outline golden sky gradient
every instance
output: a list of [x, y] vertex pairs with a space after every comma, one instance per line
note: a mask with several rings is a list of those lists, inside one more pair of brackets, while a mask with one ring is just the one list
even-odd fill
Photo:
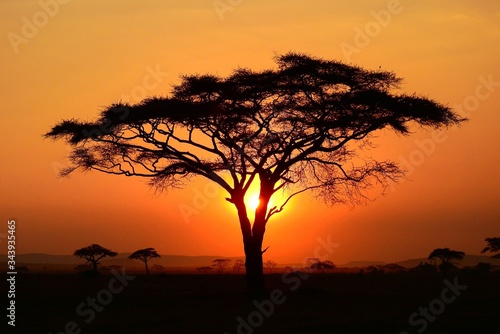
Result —
[[[226, 75], [238, 66], [261, 69], [273, 66], [273, 55], [294, 51], [356, 64], [365, 68], [391, 70], [404, 79], [403, 91], [422, 93], [452, 107], [471, 120], [458, 129], [453, 128], [441, 133], [416, 128], [412, 137], [400, 137], [380, 131], [372, 156], [399, 161], [408, 171], [408, 179], [396, 185], [383, 196], [373, 192], [374, 202], [355, 208], [340, 206], [328, 207], [306, 194], [292, 200], [287, 209], [269, 222], [264, 244], [270, 247], [264, 258], [282, 262], [299, 262], [313, 256], [317, 247], [327, 240], [336, 245], [332, 253], [323, 255], [338, 264], [356, 260], [394, 261], [427, 256], [434, 248], [447, 247], [477, 255], [485, 245], [484, 238], [500, 236], [500, 130], [500, 65], [500, 3], [496, 1], [322, 1], [204, 0], [192, 1], [74, 0], [0, 1], [0, 89], [2, 96], [1, 125], [0, 210], [3, 222], [0, 233], [5, 233], [8, 219], [15, 218], [17, 223], [17, 252], [67, 254], [91, 243], [98, 243], [119, 252], [129, 252], [152, 246], [164, 254], [243, 256], [243, 247], [236, 214], [221, 192], [204, 180], [196, 180], [183, 189], [156, 196], [142, 180], [92, 173], [76, 173], [64, 180], [57, 179], [57, 170], [67, 164], [65, 143], [46, 140], [42, 137], [60, 119], [92, 120], [101, 108], [115, 101], [136, 102], [146, 95], [165, 95], [181, 74], [208, 73]], [[188, 217], [180, 211], [189, 207], [193, 209]], [[0, 239], [1, 252], [5, 254], [5, 239]]]

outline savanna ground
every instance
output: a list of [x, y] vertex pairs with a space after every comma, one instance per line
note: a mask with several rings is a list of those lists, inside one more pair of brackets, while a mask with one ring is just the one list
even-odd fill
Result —
[[[276, 333], [396, 333], [405, 332], [412, 333], [466, 333], [498, 333], [500, 318], [500, 274], [458, 274], [458, 284], [468, 286], [452, 303], [445, 304], [445, 308], [422, 332], [424, 319], [420, 315], [413, 320], [420, 321], [416, 326], [409, 325], [409, 317], [421, 307], [428, 308], [430, 303], [441, 298], [442, 291], [446, 287], [440, 274], [401, 273], [397, 274], [315, 274], [308, 276], [287, 276], [284, 281], [282, 274], [267, 275], [268, 290], [279, 289], [283, 294], [278, 298], [280, 305], [273, 305], [274, 311], [266, 302], [265, 315], [256, 312], [257, 307], [245, 299], [243, 275], [218, 275], [184, 274], [138, 275], [120, 292], [112, 295], [112, 300], [87, 324], [91, 316], [90, 306], [80, 304], [85, 303], [88, 297], [95, 298], [102, 289], [107, 289], [112, 276], [88, 277], [75, 274], [18, 274], [16, 290], [16, 333], [23, 333], [184, 333]], [[238, 316], [251, 325], [238, 328]], [[100, 298], [106, 298], [110, 295], [102, 291]], [[71, 321], [76, 322], [65, 329], [66, 324]], [[449, 281], [453, 283], [455, 276], [451, 275]], [[119, 284], [116, 280], [114, 288], [118, 290]], [[439, 301], [432, 304], [439, 309]], [[80, 312], [75, 311], [81, 305]]]

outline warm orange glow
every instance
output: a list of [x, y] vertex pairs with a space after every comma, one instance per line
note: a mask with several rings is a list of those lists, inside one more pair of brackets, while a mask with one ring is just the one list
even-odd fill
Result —
[[254, 194], [250, 196], [247, 202], [248, 202], [247, 205], [250, 210], [255, 211], [258, 207], [260, 203], [259, 195], [258, 194]]
[[[126, 0], [104, 2], [68, 1], [58, 9], [54, 17], [45, 14], [37, 1], [0, 1], [2, 69], [0, 80], [2, 95], [1, 131], [0, 211], [4, 220], [0, 228], [1, 253], [5, 253], [6, 219], [15, 218], [18, 225], [19, 253], [42, 252], [56, 254], [70, 254], [76, 249], [96, 242], [120, 253], [153, 246], [161, 254], [243, 256], [240, 226], [233, 205], [226, 201], [228, 193], [204, 178], [185, 178], [183, 187], [158, 196], [149, 190], [145, 180], [91, 173], [75, 173], [70, 179], [57, 179], [57, 169], [68, 165], [66, 144], [42, 139], [42, 135], [61, 119], [93, 120], [102, 107], [115, 101], [138, 102], [145, 96], [166, 95], [181, 74], [212, 74], [224, 76], [239, 67], [261, 70], [274, 66], [272, 56], [290, 51], [302, 52], [328, 59], [336, 59], [371, 69], [389, 70], [404, 78], [403, 91], [421, 93], [450, 106], [471, 120], [458, 129], [450, 128], [438, 136], [416, 127], [409, 137], [393, 136], [390, 130], [378, 132], [369, 155], [381, 160], [390, 159], [408, 170], [408, 179], [388, 189], [385, 198], [374, 191], [376, 201], [352, 210], [344, 206], [329, 207], [305, 193], [293, 198], [281, 213], [271, 217], [266, 230], [265, 245], [272, 245], [266, 256], [279, 263], [292, 263], [314, 256], [315, 249], [328, 237], [340, 246], [329, 256], [336, 264], [356, 260], [392, 261], [425, 256], [434, 248], [447, 247], [477, 255], [485, 245], [484, 238], [497, 236], [500, 222], [498, 204], [500, 153], [500, 115], [499, 26], [498, 0], [459, 2], [449, 0], [436, 2], [401, 1], [397, 9], [387, 15], [389, 0], [356, 2], [340, 1], [222, 1], [239, 4], [223, 13], [223, 21], [210, 1], [160, 1], [142, 2]], [[254, 183], [246, 195], [250, 221], [258, 204], [258, 182]], [[282, 205], [287, 196], [278, 191], [271, 199], [269, 208]], [[47, 16], [49, 23], [23, 27], [26, 21]]]

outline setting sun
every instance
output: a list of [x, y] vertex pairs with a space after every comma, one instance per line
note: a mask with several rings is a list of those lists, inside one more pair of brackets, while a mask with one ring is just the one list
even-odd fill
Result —
[[492, 307], [500, 298], [500, 247], [500, 209], [499, 203], [500, 126], [500, 1], [423, 1], [399, 0], [345, 1], [265, 0], [159, 1], [114, 0], [106, 1], [25, 0], [0, 2], [0, 87], [2, 93], [0, 191], [0, 268], [7, 279], [7, 320], [12, 333], [118, 332], [139, 333], [272, 333], [307, 334], [316, 332], [373, 333], [488, 333], [498, 329], [498, 307]]
[[253, 211], [257, 209], [260, 203], [259, 196], [260, 195], [257, 194], [250, 196], [248, 200], [248, 205], [247, 203], [248, 208], [252, 210]]

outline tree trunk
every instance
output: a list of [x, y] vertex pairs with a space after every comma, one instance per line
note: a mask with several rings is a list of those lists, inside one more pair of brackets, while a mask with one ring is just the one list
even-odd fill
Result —
[[267, 290], [265, 284], [263, 265], [263, 258], [262, 245], [265, 232], [267, 208], [272, 192], [272, 186], [266, 187], [261, 184], [261, 191], [259, 197], [260, 203], [255, 212], [255, 219], [252, 227], [248, 218], [245, 204], [242, 196], [238, 198], [233, 198], [233, 202], [237, 208], [243, 237], [244, 248], [246, 260], [245, 260], [247, 292], [248, 296], [253, 299], [258, 299], [267, 297]]
[[151, 274], [150, 273], [148, 267], [147, 261], [145, 261], [145, 266], [147, 275]]
[[250, 298], [258, 298], [265, 297], [267, 293], [265, 285], [263, 268], [262, 245], [262, 239], [255, 236], [248, 238], [244, 238], [244, 247], [246, 259], [245, 263], [246, 271], [246, 276], [247, 292]]

